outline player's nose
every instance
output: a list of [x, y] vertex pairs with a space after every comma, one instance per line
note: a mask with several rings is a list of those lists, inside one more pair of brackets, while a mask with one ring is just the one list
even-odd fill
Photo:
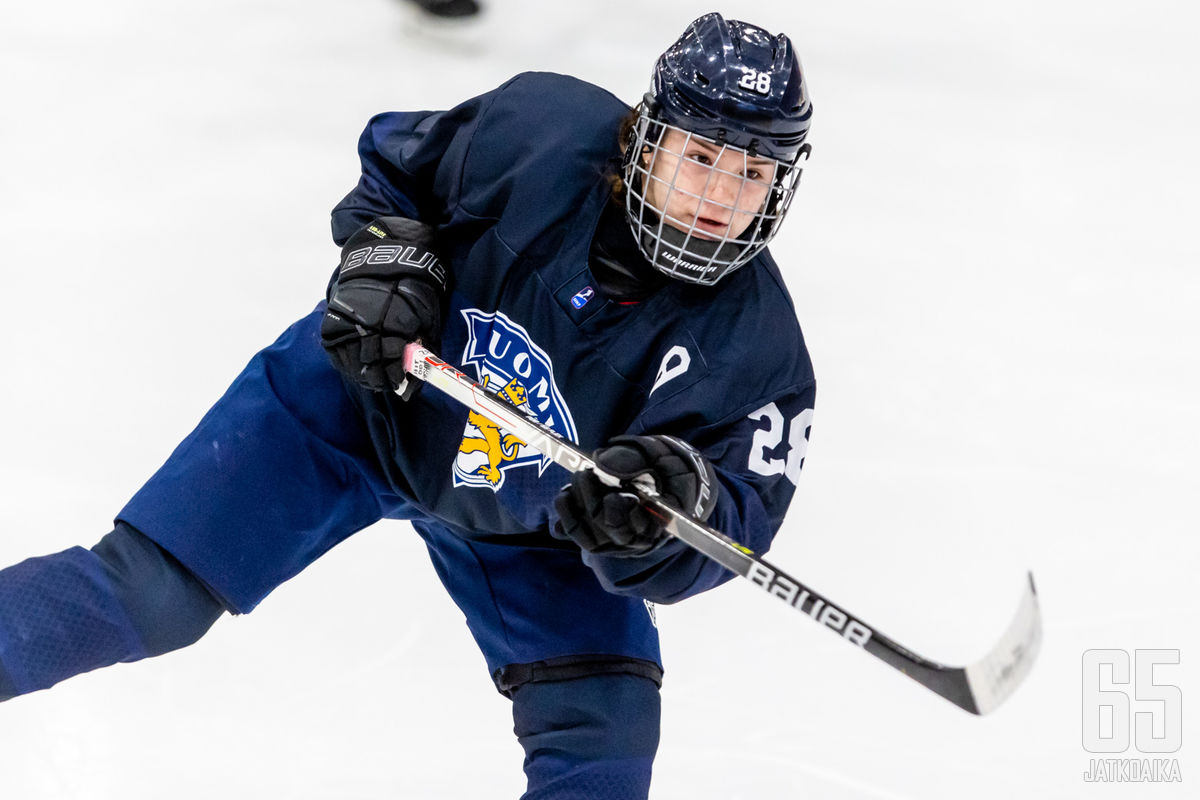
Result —
[[714, 169], [705, 189], [704, 200], [731, 208], [735, 205], [742, 191], [744, 182], [742, 178], [730, 172], [718, 169]]

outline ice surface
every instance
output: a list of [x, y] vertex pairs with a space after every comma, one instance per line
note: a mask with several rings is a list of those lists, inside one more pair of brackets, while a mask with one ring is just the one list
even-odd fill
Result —
[[[794, 2], [746, 0], [724, 13], [792, 34], [807, 67], [816, 110], [813, 157], [786, 228], [772, 249], [788, 277], [821, 380], [817, 416], [800, 491], [771, 559], [901, 642], [938, 661], [966, 664], [986, 651], [1010, 619], [1027, 567], [1035, 570], [1045, 617], [1045, 649], [1026, 685], [992, 717], [970, 717], [740, 582], [658, 613], [667, 660], [664, 731], [654, 797], [964, 798], [1147, 796], [1148, 786], [1088, 786], [1081, 737], [1081, 655], [1086, 648], [1180, 648], [1183, 663], [1157, 674], [1184, 692], [1183, 784], [1153, 787], [1155, 797], [1182, 797], [1199, 778], [1195, 726], [1200, 646], [1194, 573], [1200, 558], [1197, 288], [1197, 11], [1185, 2]], [[0, 252], [5, 308], [0, 364], [0, 565], [99, 539], [111, 518], [257, 349], [318, 300], [335, 257], [326, 214], [357, 179], [356, 136], [378, 110], [444, 107], [529, 68], [576, 73], [633, 102], [645, 88], [651, 61], [707, 3], [489, 1], [491, 14], [473, 32], [421, 31], [395, 0], [224, 0], [187, 4], [52, 1], [8, 4], [0, 18]], [[523, 783], [508, 710], [410, 530], [390, 523], [355, 536], [244, 618], [223, 621], [197, 646], [156, 660], [105, 670], [0, 706], [0, 797], [7, 799], [516, 797]]]

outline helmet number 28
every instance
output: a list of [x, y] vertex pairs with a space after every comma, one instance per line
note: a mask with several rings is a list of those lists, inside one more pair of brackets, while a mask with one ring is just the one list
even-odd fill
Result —
[[763, 95], [769, 95], [771, 87], [771, 73], [758, 71], [750, 68], [743, 68], [744, 72], [743, 76], [739, 79], [738, 84], [740, 87], [757, 93]]

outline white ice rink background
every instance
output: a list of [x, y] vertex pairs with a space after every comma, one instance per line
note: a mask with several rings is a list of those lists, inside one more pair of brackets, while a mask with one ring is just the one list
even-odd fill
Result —
[[[791, 34], [802, 55], [815, 105], [812, 160], [775, 253], [794, 295], [820, 381], [816, 417], [799, 491], [770, 559], [919, 653], [953, 664], [978, 658], [1005, 627], [1029, 567], [1040, 586], [1046, 632], [1042, 656], [1025, 687], [989, 718], [969, 716], [740, 581], [658, 613], [668, 672], [653, 798], [1175, 798], [1200, 796], [1200, 633], [1200, 521], [1197, 195], [1200, 121], [1194, 3], [1022, 0], [1007, 3], [751, 0], [724, 7], [688, 0], [493, 1], [477, 29], [452, 35], [419, 31], [396, 0], [213, 0], [201, 3], [47, 0], [0, 9], [0, 565], [98, 540], [114, 515], [258, 349], [319, 299], [338, 254], [328, 237], [328, 211], [357, 180], [356, 136], [377, 110], [447, 107], [529, 68], [575, 73], [632, 102], [645, 90], [652, 61], [696, 15], [713, 9]], [[103, 670], [0, 706], [0, 799], [516, 798], [524, 783], [508, 710], [411, 530], [390, 522], [351, 538], [244, 618], [224, 619], [196, 646], [155, 660]], [[1082, 653], [1089, 648], [1178, 648], [1182, 662], [1156, 674], [1183, 691], [1182, 784], [1088, 784], [1082, 739]]]

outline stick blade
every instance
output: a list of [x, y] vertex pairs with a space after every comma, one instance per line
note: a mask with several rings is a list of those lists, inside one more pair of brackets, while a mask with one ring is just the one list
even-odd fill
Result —
[[1027, 573], [1028, 580], [1017, 612], [1004, 635], [986, 656], [965, 668], [966, 679], [976, 707], [975, 713], [982, 715], [990, 712], [1003, 703], [1027, 677], [1040, 650], [1042, 638], [1042, 625], [1039, 605], [1032, 573]]

